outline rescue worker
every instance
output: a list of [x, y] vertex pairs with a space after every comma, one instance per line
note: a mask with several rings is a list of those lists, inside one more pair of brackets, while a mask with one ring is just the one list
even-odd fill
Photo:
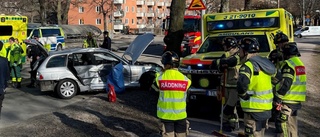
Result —
[[36, 86], [35, 87], [36, 77], [36, 72], [37, 74], [36, 68], [33, 68], [36, 66], [34, 66], [36, 62], [41, 56], [41, 51], [39, 46], [43, 46], [41, 42], [40, 42], [38, 37], [36, 36], [33, 38], [39, 43], [37, 44], [31, 44], [29, 48], [30, 48], [29, 55], [28, 53], [28, 58], [30, 61], [30, 67], [31, 69], [30, 74], [30, 78], [31, 80], [29, 85], [26, 86], [29, 88], [35, 88]]
[[[229, 132], [233, 130], [239, 130], [239, 118], [237, 112], [236, 107], [238, 100], [238, 93], [236, 88], [237, 86], [238, 71], [240, 66], [239, 47], [238, 42], [237, 44], [237, 39], [233, 37], [226, 37], [222, 40], [222, 44], [225, 51], [225, 54], [222, 55], [220, 59], [215, 60], [212, 62], [212, 66], [216, 67], [219, 71], [224, 73], [225, 69], [226, 71], [226, 79], [225, 79], [222, 74], [221, 81], [221, 85], [217, 87], [218, 100], [221, 100], [222, 90], [222, 88], [226, 88], [225, 89], [225, 99], [226, 103], [223, 112], [223, 130]], [[225, 87], [223, 87], [224, 83], [225, 81]]]
[[250, 137], [263, 137], [265, 129], [267, 124], [267, 120], [271, 117], [271, 113], [273, 97], [271, 80], [271, 76], [276, 75], [276, 69], [272, 62], [265, 58], [258, 55], [259, 49], [259, 43], [255, 39], [246, 37], [240, 41], [240, 57], [245, 59], [247, 61], [239, 68], [239, 77], [237, 83], [238, 96], [240, 97], [240, 103], [241, 107], [244, 112], [245, 135]]
[[96, 41], [93, 37], [93, 36], [92, 32], [88, 32], [87, 37], [86, 41], [85, 39], [84, 41], [83, 48], [97, 48], [98, 47]]
[[281, 82], [280, 88], [276, 91], [274, 99], [274, 104], [278, 105], [278, 110], [279, 112], [275, 122], [276, 132], [278, 137], [297, 137], [298, 135], [297, 117], [298, 111], [302, 108], [301, 102], [304, 102], [306, 99], [306, 72], [304, 64], [299, 58], [300, 54], [297, 47], [296, 43], [291, 42], [285, 44], [282, 48], [283, 58], [284, 56], [284, 62], [281, 67], [282, 76], [283, 78]]
[[12, 37], [9, 38], [10, 48], [10, 63], [11, 71], [12, 83], [13, 87], [17, 88], [21, 88], [21, 63], [23, 50], [20, 45], [19, 45], [14, 42], [16, 40]]
[[152, 88], [159, 92], [159, 97], [157, 105], [157, 116], [161, 121], [161, 133], [163, 137], [186, 137], [187, 135], [188, 123], [187, 118], [186, 105], [187, 91], [191, 84], [191, 80], [181, 73], [177, 69], [179, 65], [180, 59], [178, 55], [172, 51], [166, 51], [162, 56], [161, 62], [164, 66], [164, 69], [156, 78]]
[[276, 66], [276, 68], [279, 68], [280, 66], [280, 62], [283, 61], [283, 57], [281, 51], [281, 47], [282, 49], [283, 45], [289, 41], [287, 34], [286, 36], [283, 32], [279, 32], [275, 35], [274, 40], [274, 44], [276, 45], [276, 49], [270, 52], [269, 56], [269, 60], [271, 60]]
[[[10, 70], [8, 65], [8, 61], [4, 56], [0, 56], [0, 67], [1, 65], [0, 70], [1, 73], [0, 78], [0, 116], [1, 114], [2, 104], [5, 97], [5, 91], [8, 86], [8, 82], [10, 78]], [[4, 50], [4, 45], [2, 41], [0, 41], [0, 50], [1, 52], [3, 48]]]

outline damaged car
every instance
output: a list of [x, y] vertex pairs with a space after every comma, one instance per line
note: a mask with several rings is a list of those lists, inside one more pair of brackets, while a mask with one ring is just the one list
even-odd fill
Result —
[[147, 88], [151, 86], [156, 72], [163, 70], [161, 66], [152, 62], [139, 62], [138, 59], [155, 37], [151, 34], [144, 34], [136, 37], [136, 38], [129, 46], [121, 57], [109, 50], [101, 48], [88, 48], [84, 49], [82, 48], [68, 49], [61, 51], [55, 51], [50, 53], [45, 59], [37, 70], [37, 79], [41, 91], [53, 91], [57, 93], [60, 98], [67, 99], [74, 97], [78, 92], [95, 91], [102, 91], [106, 89], [108, 75], [116, 64], [122, 63], [124, 68], [123, 70], [124, 82], [125, 87], [142, 87]]

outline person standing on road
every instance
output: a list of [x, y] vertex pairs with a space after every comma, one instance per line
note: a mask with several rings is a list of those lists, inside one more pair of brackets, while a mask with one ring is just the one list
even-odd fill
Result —
[[83, 48], [97, 48], [98, 47], [96, 41], [93, 37], [93, 36], [92, 32], [88, 32], [87, 38], [88, 39], [84, 40]]
[[[237, 86], [238, 73], [240, 65], [239, 48], [239, 46], [237, 42], [237, 39], [233, 37], [225, 37], [222, 42], [223, 47], [226, 53], [222, 55], [220, 59], [215, 60], [212, 62], [212, 66], [217, 68], [219, 71], [224, 73], [224, 70], [226, 70], [226, 80], [222, 75], [221, 80], [221, 84], [217, 89], [218, 99], [221, 100], [221, 96], [222, 88], [225, 88], [225, 95], [226, 103], [223, 112], [223, 130], [227, 132], [231, 132], [233, 130], [239, 130], [239, 119], [236, 108], [236, 105], [238, 101], [238, 93], [236, 88]], [[224, 83], [225, 81], [225, 87], [223, 87]]]
[[104, 40], [101, 46], [101, 48], [103, 48], [111, 50], [111, 37], [110, 39], [108, 31], [105, 31], [103, 32], [104, 36]]
[[29, 88], [35, 88], [36, 74], [37, 73], [34, 67], [34, 65], [36, 62], [40, 57], [42, 55], [40, 49], [39, 50], [40, 46], [39, 48], [40, 45], [42, 46], [41, 42], [38, 41], [38, 37], [35, 37], [35, 40], [41, 45], [33, 44], [30, 45], [30, 50], [28, 56], [29, 60], [31, 61], [30, 64], [31, 71], [30, 72], [30, 79], [31, 81], [29, 85], [26, 86]]
[[12, 83], [13, 87], [17, 88], [21, 88], [21, 79], [22, 81], [21, 74], [21, 63], [23, 50], [20, 45], [19, 45], [14, 42], [16, 40], [12, 37], [9, 38], [10, 48], [10, 63], [11, 71]]
[[159, 97], [157, 105], [157, 116], [161, 121], [162, 125], [161, 128], [161, 132], [163, 137], [186, 137], [187, 135], [188, 125], [186, 107], [186, 103], [187, 91], [191, 84], [191, 80], [184, 75], [180, 72], [178, 70], [180, 59], [176, 53], [172, 51], [166, 51], [162, 56], [161, 62], [164, 66], [164, 70], [157, 76], [154, 83], [152, 87], [159, 91]]
[[306, 99], [306, 80], [307, 80], [305, 67], [303, 63], [299, 58], [300, 54], [298, 50], [297, 46], [295, 42], [291, 42], [285, 44], [282, 48], [283, 55], [284, 59], [284, 63], [282, 64], [281, 69], [283, 80], [282, 78], [281, 84], [279, 88], [276, 92], [274, 98], [274, 103], [278, 108], [279, 113], [277, 113], [275, 124], [277, 137], [298, 137], [298, 131], [297, 120], [298, 110], [302, 108], [301, 102], [304, 102]]
[[[6, 57], [0, 56], [0, 73], [3, 75], [0, 75], [0, 114], [1, 116], [2, 103], [4, 99], [4, 97], [5, 91], [8, 86], [7, 82], [9, 81], [10, 77], [10, 70], [8, 65], [8, 61]], [[4, 47], [4, 45], [2, 41], [0, 41], [0, 49], [1, 51]]]
[[264, 132], [267, 124], [267, 120], [271, 117], [271, 113], [273, 97], [272, 89], [271, 76], [276, 75], [276, 69], [272, 62], [265, 58], [258, 55], [259, 49], [259, 43], [255, 39], [251, 38], [243, 38], [240, 42], [240, 57], [245, 59], [247, 61], [239, 68], [239, 77], [237, 82], [237, 86], [238, 94], [240, 98], [240, 103], [241, 107], [244, 112], [245, 136], [264, 137]]

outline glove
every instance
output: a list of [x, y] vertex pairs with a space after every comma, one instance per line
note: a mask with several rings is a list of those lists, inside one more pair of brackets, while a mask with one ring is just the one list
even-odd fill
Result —
[[274, 96], [273, 101], [273, 105], [276, 106], [276, 110], [280, 111], [281, 109], [282, 103], [282, 99], [277, 96]]
[[246, 93], [245, 95], [239, 95], [240, 98], [247, 101], [248, 100], [250, 99], [251, 95], [250, 95]]

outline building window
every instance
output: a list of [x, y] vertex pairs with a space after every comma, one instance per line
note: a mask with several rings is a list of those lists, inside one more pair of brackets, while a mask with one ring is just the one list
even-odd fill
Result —
[[135, 7], [132, 7], [132, 12], [136, 11], [135, 10]]
[[96, 19], [96, 25], [100, 25], [101, 23], [101, 19]]
[[101, 7], [100, 6], [96, 6], [96, 12], [100, 13], [101, 11]]
[[79, 19], [79, 23], [80, 25], [84, 24], [84, 19]]
[[79, 13], [83, 13], [84, 11], [84, 7], [81, 7], [80, 5], [79, 9]]
[[132, 24], [134, 24], [134, 19], [132, 19]]
[[128, 24], [128, 19], [126, 17], [125, 22], [125, 24]]

